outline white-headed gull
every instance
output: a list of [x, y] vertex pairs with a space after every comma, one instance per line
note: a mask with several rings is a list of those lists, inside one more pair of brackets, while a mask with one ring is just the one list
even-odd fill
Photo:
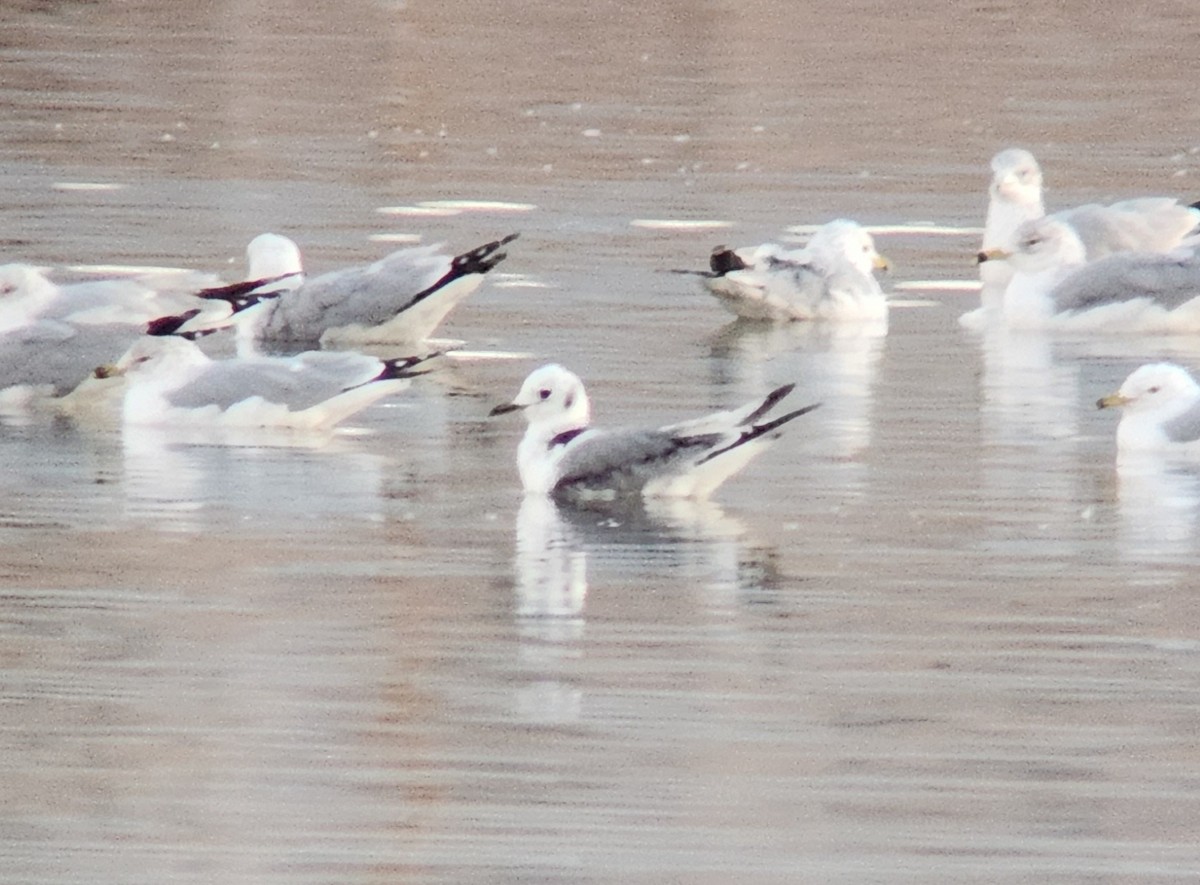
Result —
[[[444, 253], [438, 245], [400, 249], [372, 264], [341, 269], [310, 278], [302, 276], [298, 248], [284, 236], [269, 234], [256, 238], [248, 248], [250, 279], [241, 287], [280, 286], [290, 289], [257, 316], [243, 332], [258, 340], [331, 344], [340, 346], [377, 343], [417, 345], [427, 339], [450, 311], [481, 284], [483, 276], [507, 256], [502, 248], [517, 238], [516, 233], [453, 257]], [[209, 290], [204, 297], [224, 298], [223, 290]], [[235, 294], [245, 294], [246, 289], [231, 287]]]
[[624, 496], [705, 498], [776, 438], [783, 425], [817, 407], [816, 403], [769, 420], [766, 414], [793, 389], [793, 384], [780, 387], [764, 398], [736, 409], [654, 429], [602, 430], [590, 426], [590, 404], [581, 379], [563, 367], [551, 363], [529, 374], [513, 402], [493, 408], [491, 415], [523, 410], [529, 426], [518, 448], [518, 469], [526, 493], [554, 495], [576, 500], [609, 500]]
[[157, 337], [147, 336], [135, 343], [107, 373], [123, 374], [127, 379], [123, 411], [125, 424], [252, 428], [279, 427], [319, 430], [329, 428], [380, 399], [407, 388], [411, 378], [426, 371], [421, 365], [429, 356], [383, 360], [357, 353], [312, 351], [289, 357], [256, 356], [216, 360], [209, 358], [193, 342], [174, 336]]
[[[1169, 197], [1145, 197], [1116, 202], [1110, 205], [1088, 204], [1055, 212], [1052, 216], [1070, 224], [1082, 241], [1089, 261], [1097, 260], [1112, 253], [1126, 251], [1164, 252], [1173, 249], [1200, 225], [1200, 212]], [[991, 161], [992, 179], [989, 188], [989, 202], [980, 252], [994, 250], [1013, 251], [1018, 228], [1025, 222], [1045, 216], [1042, 172], [1037, 161], [1029, 151], [1011, 147], [997, 153]], [[1006, 285], [1012, 272], [1010, 268], [983, 263], [980, 272], [985, 286], [997, 290]]]
[[1153, 452], [1200, 455], [1200, 386], [1184, 368], [1171, 363], [1155, 363], [1141, 366], [1126, 378], [1116, 393], [1101, 398], [1096, 405], [1100, 408], [1122, 407], [1123, 413], [1117, 431], [1118, 450], [1122, 453]]
[[[1183, 333], [1200, 331], [1200, 258], [1194, 249], [1182, 245], [1169, 253], [1141, 252], [1115, 252], [1095, 262], [1088, 262], [1084, 245], [1071, 225], [1051, 215], [1023, 223], [1018, 229], [1012, 252], [993, 249], [980, 255], [986, 262], [1003, 261], [1015, 271], [1003, 294], [1000, 318], [1010, 328], [1055, 328], [1076, 331], [1119, 333]], [[990, 322], [996, 320], [995, 312], [980, 315]]]

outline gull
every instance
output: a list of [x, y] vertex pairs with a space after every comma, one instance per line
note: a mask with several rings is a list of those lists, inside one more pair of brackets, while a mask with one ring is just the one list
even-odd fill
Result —
[[887, 317], [887, 300], [872, 271], [888, 269], [888, 262], [877, 251], [871, 234], [855, 222], [839, 218], [821, 226], [803, 249], [788, 251], [775, 244], [731, 250], [719, 245], [710, 256], [710, 272], [701, 274], [708, 289], [732, 313], [745, 319], [785, 321], [830, 320], [879, 320]]
[[526, 379], [514, 401], [493, 408], [492, 416], [522, 409], [529, 425], [518, 449], [518, 468], [526, 494], [554, 495], [577, 501], [610, 500], [623, 496], [704, 498], [747, 463], [776, 437], [784, 424], [818, 407], [816, 403], [767, 421], [766, 415], [795, 385], [780, 386], [762, 399], [733, 410], [659, 428], [606, 431], [590, 427], [590, 403], [581, 380], [565, 368], [552, 363], [535, 370]]
[[210, 427], [328, 429], [382, 398], [407, 388], [412, 378], [427, 371], [422, 366], [432, 355], [383, 360], [353, 352], [306, 352], [290, 357], [259, 356], [212, 360], [191, 341], [177, 336], [144, 337], [135, 343], [114, 366], [96, 371], [106, 375], [123, 375], [127, 380], [122, 416], [126, 425], [144, 425]]
[[0, 334], [0, 414], [18, 416], [47, 405], [78, 416], [85, 411], [97, 411], [108, 407], [108, 399], [119, 389], [115, 383], [91, 384], [97, 366], [110, 363], [145, 335], [175, 335], [191, 338], [202, 337], [232, 322], [231, 311], [245, 310], [257, 304], [257, 299], [245, 299], [236, 305], [225, 305], [223, 315], [194, 308], [181, 314], [159, 317], [148, 323], [114, 322], [74, 322], [56, 319], [39, 319]]
[[1126, 378], [1117, 392], [1101, 398], [1097, 403], [1099, 409], [1122, 407], [1123, 413], [1117, 429], [1117, 449], [1121, 454], [1150, 452], [1200, 454], [1200, 387], [1184, 367], [1168, 363], [1155, 363], [1141, 366]]
[[[1055, 212], [1052, 216], [1071, 225], [1084, 244], [1088, 260], [1095, 260], [1116, 252], [1127, 251], [1165, 252], [1174, 248], [1200, 225], [1200, 211], [1169, 197], [1145, 197], [1116, 202], [1110, 205], [1088, 204]], [[999, 250], [1012, 251], [1018, 229], [1023, 223], [1045, 216], [1041, 169], [1033, 155], [1027, 150], [1011, 148], [998, 152], [991, 161], [993, 175], [989, 188], [989, 200], [981, 251]], [[1000, 266], [983, 264], [980, 271], [985, 287], [995, 290], [1002, 289], [1011, 275], [1010, 270]]]
[[1015, 270], [1003, 296], [1001, 314], [1004, 325], [1013, 328], [1058, 328], [1067, 330], [1131, 333], [1200, 331], [1200, 257], [1194, 249], [1183, 245], [1168, 253], [1140, 252], [1118, 252], [1088, 263], [1085, 246], [1071, 225], [1051, 215], [1023, 223], [1017, 233], [1013, 252], [994, 249], [980, 254], [983, 261], [1003, 260]]
[[99, 279], [63, 284], [52, 282], [41, 268], [25, 263], [0, 264], [0, 334], [43, 320], [62, 320], [76, 325], [139, 324], [195, 308], [209, 311], [214, 315], [225, 316], [229, 313], [194, 297], [195, 283], [209, 277], [191, 272], [149, 272], [128, 277]]
[[[250, 279], [232, 288], [240, 296], [260, 285], [281, 286], [288, 290], [241, 331], [243, 335], [259, 340], [317, 343], [340, 346], [379, 343], [417, 345], [424, 341], [460, 301], [479, 287], [484, 275], [507, 257], [502, 248], [517, 238], [516, 233], [450, 258], [437, 245], [400, 249], [371, 264], [338, 270], [310, 278], [303, 275], [298, 248], [289, 239], [272, 233], [254, 239], [248, 248]], [[208, 298], [226, 298], [222, 289], [201, 293]]]

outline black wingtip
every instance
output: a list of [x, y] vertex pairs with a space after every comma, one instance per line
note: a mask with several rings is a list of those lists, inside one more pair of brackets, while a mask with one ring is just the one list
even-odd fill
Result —
[[[196, 297], [213, 300], [223, 300], [235, 304], [261, 287], [268, 286], [299, 275], [293, 273], [271, 277], [244, 281], [223, 286], [204, 289], [195, 293]], [[268, 294], [282, 294], [281, 292], [267, 293]]]
[[747, 265], [734, 251], [723, 245], [719, 245], [713, 249], [709, 260], [710, 270], [716, 276], [722, 276], [730, 272], [747, 269]]
[[375, 380], [392, 380], [413, 378], [429, 373], [433, 369], [425, 364], [436, 358], [444, 355], [445, 351], [437, 351], [427, 354], [402, 357], [382, 360], [384, 367]]
[[180, 328], [202, 312], [198, 307], [180, 314], [162, 317], [149, 321], [145, 331], [147, 335], [156, 336], [164, 336], [176, 334]]
[[795, 387], [795, 383], [789, 383], [775, 389], [768, 394], [758, 408], [753, 411], [743, 419], [742, 424], [752, 424], [764, 416], [779, 402], [793, 391]]
[[472, 250], [454, 257], [449, 270], [430, 286], [414, 295], [405, 309], [412, 306], [434, 294], [456, 280], [472, 274], [486, 274], [507, 257], [507, 253], [501, 250], [503, 246], [516, 240], [520, 234], [512, 233], [503, 238], [487, 243]]
[[754, 432], [752, 438], [768, 434], [781, 427], [785, 424], [820, 407], [822, 404], [817, 402], [785, 414], [771, 421], [764, 424], [756, 425], [752, 428]]

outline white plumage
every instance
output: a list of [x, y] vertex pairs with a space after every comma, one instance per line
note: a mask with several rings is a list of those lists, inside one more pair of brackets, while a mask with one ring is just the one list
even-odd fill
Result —
[[526, 493], [551, 494], [577, 500], [612, 499], [625, 496], [705, 498], [767, 446], [785, 423], [816, 408], [814, 404], [770, 420], [765, 415], [792, 390], [792, 385], [780, 387], [763, 399], [733, 410], [659, 428], [606, 431], [590, 427], [590, 404], [581, 379], [564, 368], [552, 363], [529, 374], [515, 400], [493, 410], [493, 415], [521, 409], [530, 424], [518, 448], [518, 468]]

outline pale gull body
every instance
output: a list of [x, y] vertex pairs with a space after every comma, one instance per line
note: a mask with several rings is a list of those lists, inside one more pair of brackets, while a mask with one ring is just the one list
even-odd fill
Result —
[[1121, 252], [1088, 263], [1084, 246], [1072, 226], [1050, 215], [1021, 225], [1011, 254], [996, 249], [981, 256], [991, 263], [994, 259], [1010, 264], [1015, 273], [1004, 292], [1000, 320], [1010, 328], [1040, 328], [1109, 333], [1179, 333], [1200, 331], [1200, 255], [1184, 245], [1169, 253]]
[[551, 364], [531, 372], [513, 402], [494, 408], [493, 415], [522, 409], [529, 425], [518, 449], [518, 468], [526, 493], [559, 496], [576, 500], [609, 500], [625, 496], [705, 498], [776, 438], [782, 425], [816, 408], [814, 404], [769, 420], [766, 414], [792, 390], [792, 385], [780, 387], [761, 400], [730, 411], [712, 414], [698, 419], [657, 428], [604, 431], [590, 426], [590, 404], [581, 379], [563, 367]]
[[[1128, 251], [1164, 252], [1173, 249], [1200, 224], [1200, 212], [1170, 197], [1147, 197], [1121, 201], [1107, 206], [1090, 204], [1054, 212], [1054, 217], [1071, 225], [1084, 245], [1088, 260], [1093, 261], [1117, 252]], [[1026, 150], [1014, 148], [998, 152], [991, 161], [993, 175], [989, 188], [989, 200], [981, 251], [1014, 251], [1018, 229], [1023, 223], [1045, 216], [1042, 186], [1042, 172], [1034, 156]], [[986, 290], [999, 291], [1007, 284], [1012, 270], [998, 265], [982, 264], [980, 272]]]
[[1153, 363], [1138, 368], [1124, 381], [1116, 393], [1100, 398], [1098, 408], [1120, 407], [1124, 410], [1116, 432], [1118, 449], [1122, 455], [1133, 453], [1160, 453], [1200, 455], [1200, 387], [1184, 368], [1171, 363]]
[[126, 424], [227, 427], [280, 427], [325, 430], [382, 398], [407, 388], [410, 378], [422, 373], [422, 356], [386, 361], [351, 352], [306, 352], [293, 357], [256, 357], [213, 360], [187, 339], [170, 336], [142, 338], [129, 349], [114, 368], [128, 378], [122, 415]]
[[[196, 337], [231, 323], [230, 313], [254, 302], [247, 301], [240, 307], [221, 304], [221, 311], [193, 309], [178, 315], [157, 318], [151, 322], [76, 322], [54, 319], [40, 319], [0, 334], [0, 414], [19, 415], [47, 406], [70, 412], [106, 409], [109, 404], [106, 400], [122, 388], [118, 381], [101, 385], [92, 382], [96, 367], [112, 362], [146, 334]], [[68, 396], [78, 390], [80, 395]]]
[[773, 243], [733, 251], [718, 246], [710, 260], [711, 273], [705, 275], [705, 286], [731, 312], [746, 319], [783, 321], [858, 321], [886, 319], [888, 309], [886, 297], [873, 274], [874, 270], [887, 268], [886, 259], [879, 255], [870, 233], [853, 221], [839, 219], [821, 226], [803, 249], [788, 251]]
[[[428, 338], [448, 313], [481, 284], [483, 276], [507, 256], [502, 248], [516, 238], [514, 234], [454, 257], [444, 254], [438, 245], [400, 249], [372, 264], [338, 270], [311, 278], [303, 277], [295, 244], [280, 235], [268, 234], [253, 240], [248, 250], [251, 278], [245, 285], [282, 282], [289, 290], [259, 315], [245, 333], [259, 340], [347, 345], [378, 343], [416, 345]], [[205, 293], [206, 297], [224, 297], [217, 291]]]
[[150, 272], [117, 278], [107, 278], [60, 284], [48, 280], [42, 269], [27, 264], [15, 263], [0, 266], [0, 333], [11, 331], [41, 320], [61, 320], [76, 324], [141, 324], [160, 317], [198, 308], [223, 316], [229, 312], [215, 305], [209, 307], [194, 294], [201, 284], [211, 282], [212, 277], [190, 272]]

